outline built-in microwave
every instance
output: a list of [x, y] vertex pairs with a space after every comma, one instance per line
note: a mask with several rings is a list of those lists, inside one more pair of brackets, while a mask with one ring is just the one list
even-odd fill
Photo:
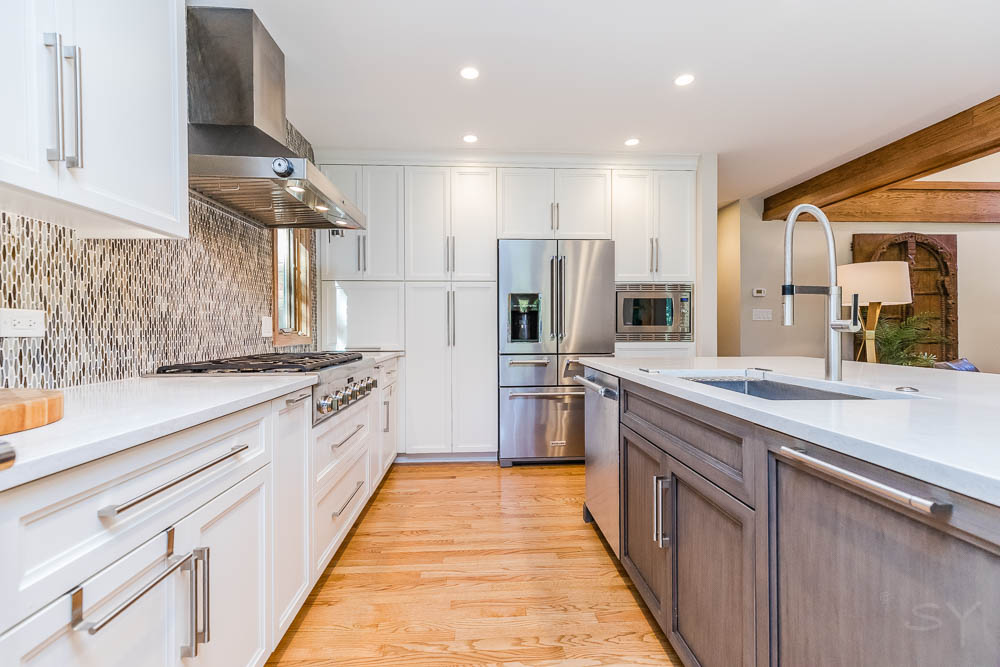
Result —
[[693, 283], [617, 283], [616, 288], [616, 341], [623, 342], [663, 341], [668, 342], [693, 342]]

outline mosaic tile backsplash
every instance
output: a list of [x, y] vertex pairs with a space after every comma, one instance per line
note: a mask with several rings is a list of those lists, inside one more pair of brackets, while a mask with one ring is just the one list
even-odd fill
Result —
[[[161, 240], [101, 240], [76, 238], [71, 229], [0, 211], [0, 307], [46, 310], [46, 337], [0, 339], [0, 387], [56, 388], [126, 378], [154, 371], [159, 365], [274, 351], [271, 339], [260, 336], [261, 316], [271, 315], [272, 285], [272, 233], [193, 195], [190, 200], [190, 239], [183, 241]], [[309, 351], [311, 346], [282, 347], [281, 351]], [[312, 320], [314, 333], [317, 322], [315, 293]], [[315, 291], [315, 248], [311, 263]]]

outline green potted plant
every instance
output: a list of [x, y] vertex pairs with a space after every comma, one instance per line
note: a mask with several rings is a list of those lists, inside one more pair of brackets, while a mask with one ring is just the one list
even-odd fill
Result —
[[[936, 361], [936, 355], [915, 350], [917, 345], [938, 343], [944, 339], [934, 331], [932, 313], [923, 312], [900, 320], [881, 319], [875, 329], [875, 341], [879, 363], [909, 366], [931, 367]], [[859, 338], [863, 343], [863, 332]]]

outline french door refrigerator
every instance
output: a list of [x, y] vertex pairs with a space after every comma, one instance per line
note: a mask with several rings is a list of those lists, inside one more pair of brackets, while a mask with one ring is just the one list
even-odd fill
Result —
[[584, 456], [584, 389], [572, 379], [583, 372], [578, 357], [614, 354], [615, 320], [614, 247], [611, 240], [500, 240], [498, 244], [499, 404], [500, 423], [499, 462], [505, 467], [519, 461], [562, 460], [582, 460]]

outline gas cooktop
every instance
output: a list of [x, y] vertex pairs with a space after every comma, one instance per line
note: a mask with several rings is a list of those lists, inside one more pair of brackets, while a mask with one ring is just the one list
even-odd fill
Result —
[[163, 366], [156, 370], [156, 374], [255, 373], [281, 373], [312, 372], [361, 360], [362, 354], [350, 352], [309, 352], [307, 353], [270, 353]]

